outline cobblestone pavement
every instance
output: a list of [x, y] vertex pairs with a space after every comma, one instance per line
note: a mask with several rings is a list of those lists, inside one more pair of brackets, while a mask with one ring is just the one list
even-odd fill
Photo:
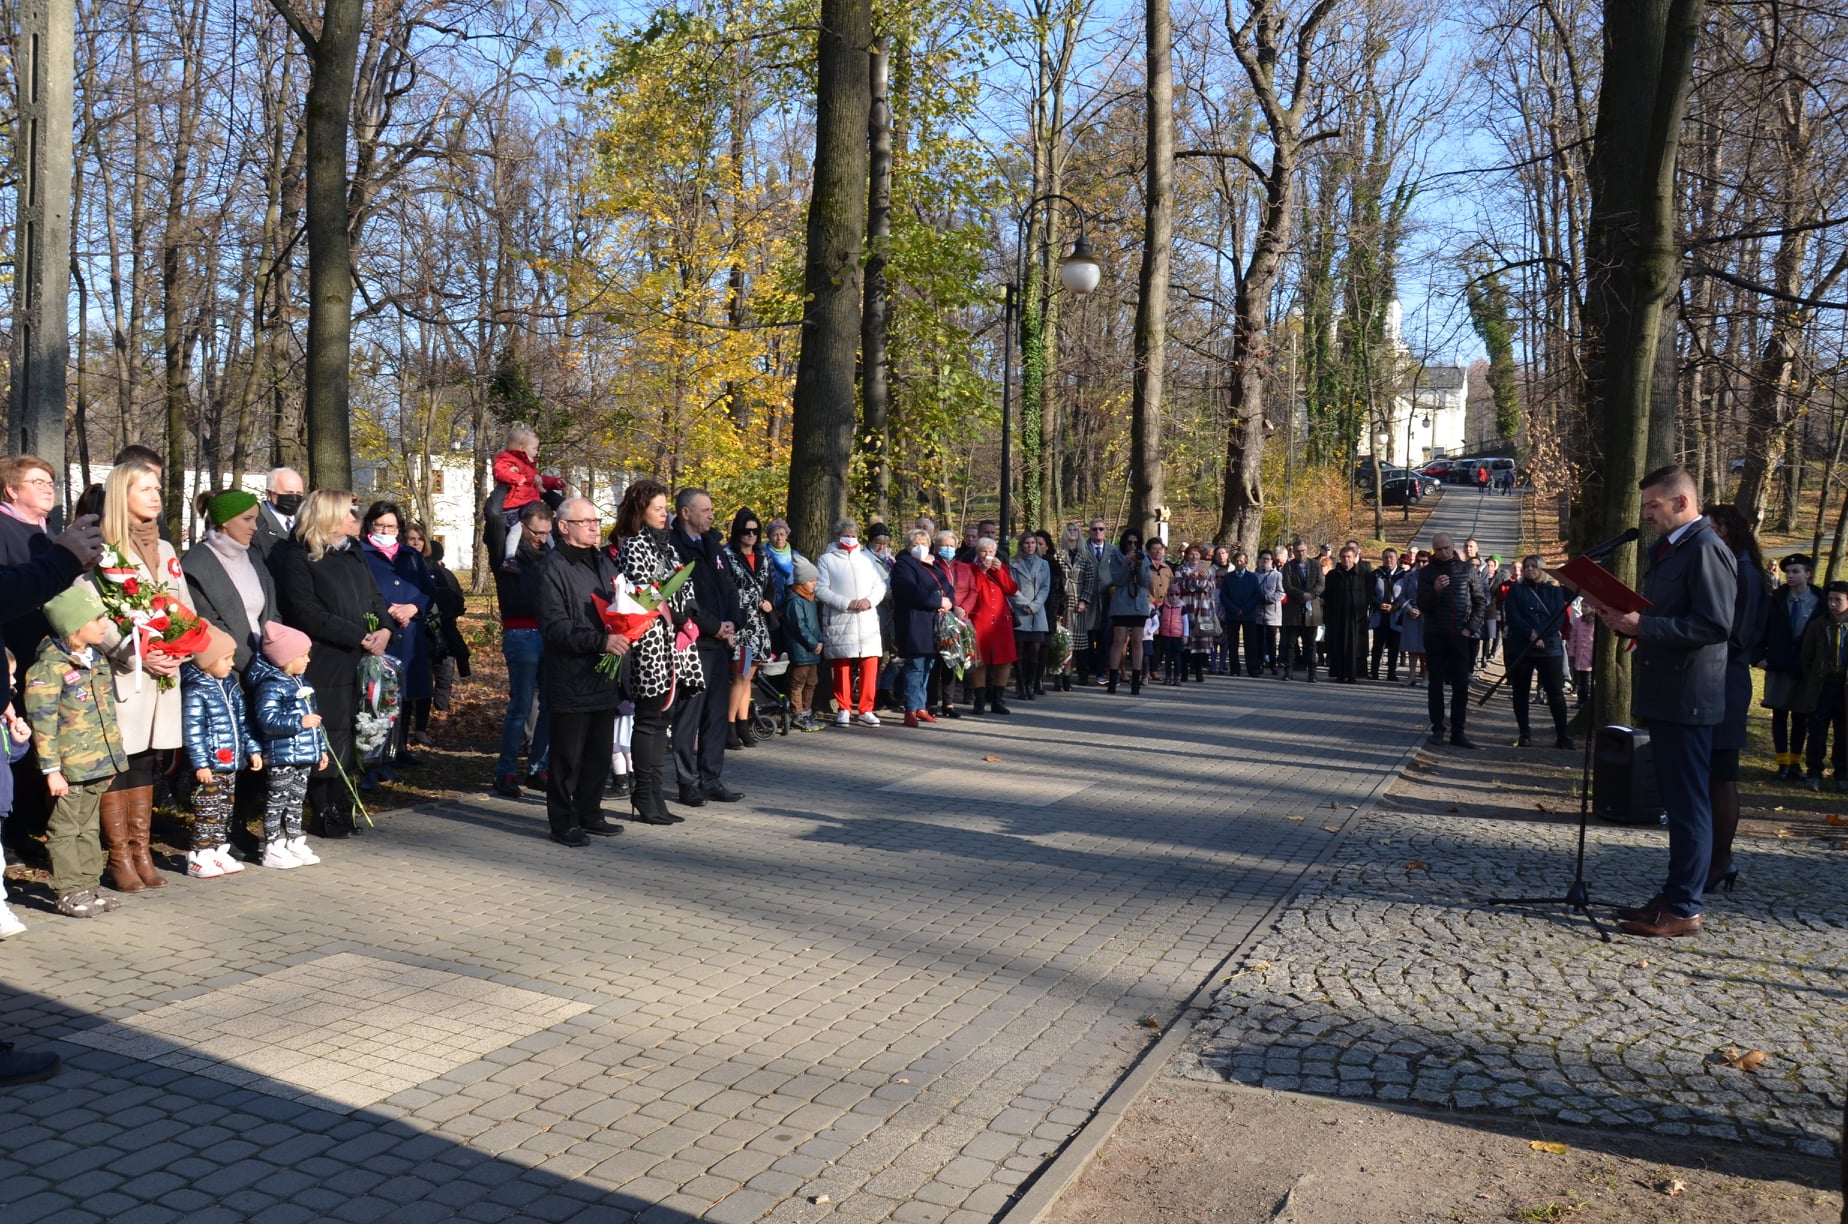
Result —
[[578, 851], [547, 842], [538, 802], [484, 800], [395, 815], [358, 841], [322, 843], [323, 867], [172, 884], [91, 922], [25, 909], [31, 931], [0, 946], [0, 1034], [66, 1054], [56, 1082], [6, 1091], [0, 1220], [27, 1221], [521, 1221], [990, 1220], [1087, 1116], [1152, 1035], [1143, 1018], [1166, 1023], [1299, 878], [1421, 733], [1415, 693], [1242, 679], [1112, 698], [1090, 691], [1028, 704], [1015, 716], [923, 729], [833, 730], [731, 755], [727, 776], [748, 801], [702, 808], [671, 830], [640, 827]]
[[[1222, 1078], [1284, 1090], [1530, 1115], [1581, 1124], [1650, 1126], [1658, 1134], [1715, 1136], [1824, 1156], [1834, 1151], [1848, 1071], [1848, 842], [1748, 841], [1739, 844], [1740, 884], [1734, 897], [1709, 897], [1702, 937], [1654, 941], [1618, 934], [1602, 945], [1582, 918], [1560, 907], [1484, 907], [1483, 897], [1562, 895], [1572, 878], [1577, 825], [1368, 812], [1222, 986], [1173, 1069], [1191, 1078]], [[1592, 826], [1586, 868], [1594, 902], [1634, 904], [1656, 891], [1666, 859], [1666, 831]], [[1754, 1074], [1723, 1064], [1716, 1054], [1756, 1048], [1770, 1056]]]

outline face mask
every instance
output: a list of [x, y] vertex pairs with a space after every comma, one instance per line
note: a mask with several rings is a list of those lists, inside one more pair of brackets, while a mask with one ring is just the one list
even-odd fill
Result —
[[858, 537], [849, 535], [844, 535], [839, 538], [839, 544], [843, 549], [852, 550], [858, 546]]
[[923, 545], [913, 546], [908, 550], [911, 556], [920, 561], [924, 561], [929, 555], [929, 550], [927, 546]]
[[945, 545], [937, 548], [937, 553], [940, 558], [946, 560], [953, 560], [956, 551], [953, 547]]
[[303, 501], [303, 495], [294, 493], [276, 495], [273, 502], [273, 507], [278, 514], [287, 517], [291, 517], [298, 513]]
[[368, 537], [369, 541], [373, 546], [382, 550], [391, 548], [397, 545], [399, 539], [395, 536], [389, 536], [373, 533]]

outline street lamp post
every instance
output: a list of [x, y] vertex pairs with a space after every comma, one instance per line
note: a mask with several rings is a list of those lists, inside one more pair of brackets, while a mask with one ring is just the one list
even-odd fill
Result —
[[1092, 253], [1085, 231], [1087, 218], [1082, 208], [1068, 197], [1057, 193], [1046, 193], [1028, 202], [1017, 218], [1016, 260], [1013, 278], [1005, 286], [1004, 309], [1004, 364], [1000, 474], [1001, 485], [999, 518], [1002, 540], [1011, 536], [1012, 488], [1012, 402], [1013, 350], [1020, 324], [1020, 297], [1025, 279], [1026, 227], [1033, 210], [1041, 204], [1061, 201], [1068, 205], [1078, 217], [1079, 228], [1070, 253], [1060, 259], [1060, 280], [1065, 289], [1077, 295], [1085, 295], [1095, 289], [1101, 278], [1102, 266]]

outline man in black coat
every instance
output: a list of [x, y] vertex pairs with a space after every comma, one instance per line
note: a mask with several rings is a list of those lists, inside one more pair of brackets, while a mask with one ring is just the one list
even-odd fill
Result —
[[527, 744], [527, 785], [543, 791], [549, 786], [549, 711], [539, 679], [544, 650], [538, 618], [539, 579], [552, 539], [554, 516], [550, 507], [539, 501], [521, 509], [520, 539], [512, 566], [493, 566], [502, 631], [502, 648], [508, 676], [508, 702], [502, 721], [500, 746], [493, 787], [497, 794], [512, 798], [520, 797], [519, 759], [522, 743]]
[[674, 715], [672, 733], [680, 803], [701, 807], [708, 799], [733, 803], [744, 795], [725, 786], [722, 775], [728, 725], [732, 646], [735, 628], [743, 619], [736, 588], [721, 559], [724, 540], [713, 528], [714, 510], [710, 496], [702, 489], [684, 488], [676, 496], [676, 519], [670, 535], [681, 561], [695, 563], [689, 581], [696, 598], [692, 619], [700, 632], [696, 645], [706, 682], [703, 690], [689, 694]]
[[595, 670], [603, 655], [627, 653], [629, 641], [605, 629], [591, 596], [612, 599], [617, 573], [614, 562], [599, 545], [601, 519], [590, 501], [576, 497], [561, 504], [558, 520], [560, 542], [540, 563], [538, 621], [544, 644], [542, 666], [551, 735], [546, 807], [552, 840], [573, 848], [589, 844], [586, 835], [611, 836], [621, 831], [602, 817], [601, 799], [610, 770], [615, 721], [623, 696], [616, 680]]
[[1457, 747], [1474, 748], [1465, 730], [1469, 694], [1479, 635], [1488, 611], [1488, 598], [1473, 563], [1458, 555], [1450, 536], [1440, 533], [1433, 537], [1432, 561], [1418, 573], [1416, 602], [1423, 619], [1428, 676], [1428, 712], [1432, 728], [1431, 743], [1442, 743], [1446, 732], [1444, 695], [1447, 687], [1450, 697], [1449, 742]]
[[1317, 658], [1316, 629], [1323, 624], [1323, 599], [1326, 576], [1319, 563], [1309, 557], [1307, 545], [1298, 539], [1292, 544], [1293, 558], [1284, 565], [1283, 578], [1285, 598], [1283, 608], [1282, 679], [1289, 680], [1297, 658], [1305, 660], [1307, 682], [1316, 682]]
[[1641, 482], [1643, 519], [1661, 533], [1653, 546], [1643, 592], [1651, 606], [1640, 614], [1598, 609], [1599, 616], [1614, 632], [1637, 639], [1634, 714], [1648, 726], [1660, 799], [1668, 813], [1669, 865], [1663, 889], [1644, 905], [1618, 910], [1625, 932], [1656, 937], [1698, 934], [1713, 837], [1710, 780], [1714, 727], [1724, 720], [1727, 658], [1738, 581], [1736, 557], [1698, 511], [1697, 490], [1691, 475], [1677, 464], [1651, 471]]
[[257, 528], [250, 551], [275, 573], [269, 560], [276, 547], [290, 535], [303, 500], [305, 486], [301, 474], [293, 468], [279, 467], [267, 473], [263, 498], [259, 506]]

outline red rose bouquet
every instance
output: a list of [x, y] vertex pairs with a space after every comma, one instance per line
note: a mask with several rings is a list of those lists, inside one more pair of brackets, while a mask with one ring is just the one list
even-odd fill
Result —
[[[208, 625], [191, 610], [170, 595], [164, 585], [142, 582], [137, 569], [117, 547], [105, 544], [103, 560], [97, 569], [101, 579], [96, 585], [106, 613], [124, 638], [134, 638], [135, 690], [140, 691], [143, 655], [148, 652], [157, 652], [174, 659], [189, 658], [208, 643]], [[160, 677], [157, 682], [160, 690], [172, 689], [175, 681], [170, 677]]]

